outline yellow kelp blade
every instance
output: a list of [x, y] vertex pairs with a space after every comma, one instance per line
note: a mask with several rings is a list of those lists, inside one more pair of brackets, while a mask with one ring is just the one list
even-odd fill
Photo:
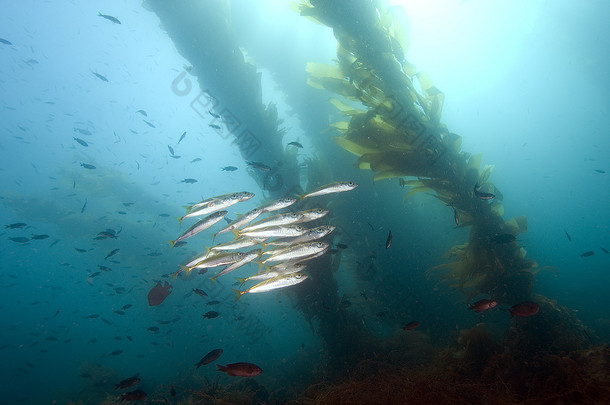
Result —
[[312, 76], [316, 78], [322, 78], [329, 77], [339, 79], [344, 79], [344, 76], [340, 69], [335, 65], [329, 65], [312, 62], [308, 62], [306, 65], [306, 71]]
[[351, 141], [343, 137], [335, 137], [334, 139], [337, 144], [347, 151], [356, 155], [360, 157], [365, 154], [371, 154], [377, 152], [377, 149], [368, 148]]
[[514, 229], [514, 231], [520, 234], [523, 233], [527, 232], [527, 226], [528, 228], [527, 220], [526, 216], [521, 216], [513, 218], [506, 222], [506, 225]]
[[473, 154], [468, 161], [468, 168], [479, 170], [482, 158], [482, 154]]
[[493, 165], [486, 165], [481, 171], [479, 175], [478, 184], [481, 185], [487, 182], [495, 166]]
[[429, 112], [430, 118], [433, 122], [438, 123], [440, 119], [444, 102], [444, 95], [434, 84], [428, 75], [424, 72], [418, 72], [417, 75], [423, 92], [429, 104]]
[[365, 113], [365, 110], [362, 110], [356, 109], [352, 106], [346, 103], [341, 100], [334, 98], [330, 98], [329, 101], [340, 111], [344, 114], [348, 116], [356, 115], [358, 114]]
[[415, 187], [413, 188], [407, 192], [403, 199], [403, 202], [407, 200], [406, 199], [415, 194], [422, 192], [428, 191], [432, 191], [432, 189], [428, 187]]
[[337, 122], [329, 124], [330, 127], [334, 128], [339, 131], [344, 133], [348, 130], [349, 126], [349, 123], [345, 121], [340, 121], [338, 122]]
[[373, 179], [374, 182], [385, 179], [389, 179], [399, 177], [403, 177], [406, 175], [405, 174], [401, 172], [394, 171], [388, 170], [390, 171], [384, 171], [376, 173]]
[[491, 210], [499, 216], [502, 217], [504, 214], [504, 209], [503, 204], [499, 203], [498, 203], [494, 201], [491, 205]]

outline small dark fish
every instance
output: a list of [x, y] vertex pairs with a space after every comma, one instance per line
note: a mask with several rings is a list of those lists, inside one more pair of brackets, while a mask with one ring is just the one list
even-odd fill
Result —
[[180, 137], [178, 142], [176, 143], [179, 144], [185, 137], [187, 132], [185, 131]]
[[227, 166], [222, 168], [223, 171], [228, 171], [230, 172], [238, 170], [238, 168], [234, 166]]
[[165, 218], [170, 216], [171, 215], [166, 213], [162, 213], [158, 215], [161, 217], [164, 217]]
[[72, 138], [81, 145], [85, 147], [88, 147], [89, 146], [87, 142], [79, 138], [75, 137]]
[[218, 119], [222, 117], [218, 114], [214, 113], [210, 110], [208, 110], [208, 113], [215, 118], [217, 118]]
[[215, 311], [209, 311], [202, 315], [203, 319], [211, 319], [215, 318], [219, 316], [219, 313]]
[[480, 312], [494, 308], [497, 304], [497, 301], [488, 299], [482, 299], [469, 306], [468, 310], [469, 309], [472, 310], [477, 313]]
[[90, 319], [94, 319], [99, 317], [101, 315], [97, 314], [91, 314], [86, 317], [86, 318]]
[[568, 232], [564, 230], [564, 231], [569, 242], [572, 242], [572, 238], [571, 237], [568, 233]]
[[342, 243], [338, 243], [337, 246], [337, 248], [342, 249], [347, 249], [348, 247], [348, 245]]
[[100, 270], [108, 272], [112, 270], [111, 268], [105, 266], [99, 265], [98, 266], [98, 267]]
[[605, 174], [606, 172], [603, 170], [594, 169], [594, 171], [601, 174]]
[[140, 379], [137, 375], [132, 377], [125, 379], [121, 381], [117, 384], [115, 384], [115, 390], [128, 388], [137, 385], [140, 381]]
[[218, 305], [220, 302], [216, 300], [214, 300], [207, 302], [206, 305]]
[[220, 130], [222, 128], [219, 125], [215, 124], [209, 124], [210, 127], [216, 129], [216, 130]]
[[85, 163], [81, 163], [81, 166], [87, 169], [94, 170], [92, 169], [96, 169], [96, 166], [94, 166], [90, 164]]
[[7, 45], [13, 45], [10, 41], [6, 40], [7, 39], [0, 38], [0, 43]]
[[146, 329], [152, 332], [158, 332], [159, 330], [159, 328], [155, 326], [150, 326], [152, 327], [149, 327]]
[[121, 315], [125, 315], [125, 312], [121, 310], [114, 310], [113, 312], [116, 314]]
[[101, 274], [98, 270], [98, 272], [95, 272], [90, 275], [89, 278], [93, 278], [100, 275]]
[[298, 148], [303, 148], [303, 145], [298, 142], [291, 142], [286, 145], [294, 146]]
[[175, 248], [183, 246], [187, 244], [187, 242], [185, 241], [179, 241], [175, 243], [174, 243], [173, 247]]
[[142, 110], [137, 110], [136, 113], [138, 113], [142, 114], [142, 115], [147, 117], [147, 115], [146, 111]]
[[74, 128], [74, 131], [77, 132], [78, 132], [84, 135], [92, 135], [92, 134], [89, 130], [80, 128]]
[[8, 239], [14, 242], [23, 244], [29, 242], [30, 240], [29, 238], [25, 237], [12, 237]]
[[119, 214], [121, 215], [125, 215], [128, 213], [124, 211], [115, 211]]
[[526, 301], [512, 306], [509, 310], [511, 316], [526, 317], [531, 316], [539, 312], [539, 306], [536, 302]]
[[202, 297], [208, 297], [207, 293], [204, 291], [198, 288], [196, 289], [191, 290], [196, 294]]
[[234, 363], [232, 364], [228, 364], [225, 366], [217, 365], [217, 370], [227, 373], [227, 375], [231, 376], [252, 377], [257, 375], [261, 373], [262, 369], [258, 366], [254, 364], [248, 363]]
[[90, 72], [93, 74], [98, 78], [103, 81], [105, 82], [109, 82], [109, 80], [104, 76], [100, 74], [95, 72]]
[[52, 243], [50, 243], [52, 244], [48, 246], [51, 247], [52, 247], [56, 245], [60, 240], [58, 239], [56, 240]]
[[246, 163], [250, 166], [256, 169], [263, 171], [270, 171], [271, 169], [271, 168], [263, 163], [259, 162], [251, 162], [247, 161]]
[[108, 258], [113, 256], [121, 250], [117, 248], [117, 249], [112, 250], [111, 252], [106, 255], [104, 259], [108, 259]]
[[121, 24], [121, 22], [115, 17], [108, 15], [102, 14], [98, 12], [98, 16], [99, 16], [112, 22], [116, 24]]
[[45, 339], [45, 340], [50, 341], [58, 341], [58, 338], [54, 336], [50, 336]]
[[583, 253], [579, 256], [584, 257], [589, 257], [594, 255], [596, 253], [593, 251], [588, 251]]
[[80, 214], [84, 213], [85, 209], [87, 205], [87, 201], [88, 202], [86, 198], [84, 205], [82, 207], [80, 212], [82, 213]]
[[498, 244], [502, 244], [514, 242], [517, 238], [513, 235], [509, 234], [500, 234], [492, 238], [492, 242]]
[[375, 231], [375, 229], [372, 224], [368, 223], [368, 224], [372, 231]]
[[170, 157], [175, 159], [179, 159], [183, 156], [179, 155], [170, 155]]
[[152, 128], [156, 128], [156, 126], [149, 122], [145, 120], [143, 120], [148, 126]]
[[496, 197], [495, 196], [495, 195], [491, 193], [484, 192], [480, 192], [478, 191], [479, 187], [477, 183], [474, 187], [474, 195], [480, 199], [485, 200], [490, 200]]
[[85, 249], [75, 248], [73, 249], [80, 253], [86, 253], [87, 251]]
[[130, 304], [127, 304], [121, 307], [122, 310], [126, 310], [132, 307], [134, 305]]
[[182, 183], [192, 184], [197, 182], [197, 180], [192, 178], [187, 178], [179, 182]]
[[73, 181], [73, 188], [74, 190], [76, 186], [76, 182], [74, 179]]
[[198, 162], [202, 160], [201, 158], [196, 158], [192, 160], [189, 162], [192, 163]]
[[216, 360], [222, 355], [223, 351], [222, 349], [214, 349], [208, 353], [197, 363], [194, 365], [198, 368], [204, 365], [208, 364]]
[[130, 207], [134, 205], [136, 203], [130, 202], [126, 203], [124, 203], [122, 204], [126, 207]]
[[169, 145], [167, 145], [169, 151], [171, 155], [174, 155], [174, 149]]
[[385, 247], [387, 249], [391, 246], [392, 240], [392, 233], [390, 229], [388, 236], [386, 240]]
[[406, 324], [406, 325], [401, 328], [404, 330], [411, 330], [415, 329], [420, 326], [420, 322], [416, 321], [412, 321]]
[[19, 229], [23, 228], [27, 226], [27, 224], [23, 223], [15, 223], [11, 224], [5, 225], [5, 228], [10, 229]]
[[32, 240], [43, 240], [48, 238], [51, 236], [44, 234], [32, 234], [31, 237]]
[[128, 392], [121, 395], [120, 400], [120, 402], [125, 401], [134, 401], [146, 399], [147, 395], [144, 391], [140, 390], [136, 390], [134, 391]]
[[123, 350], [116, 350], [110, 353], [108, 353], [110, 354], [108, 355], [115, 356], [119, 355], [123, 353]]
[[606, 249], [602, 247], [601, 248], [601, 249], [604, 253], [609, 254], [610, 254], [610, 252]]

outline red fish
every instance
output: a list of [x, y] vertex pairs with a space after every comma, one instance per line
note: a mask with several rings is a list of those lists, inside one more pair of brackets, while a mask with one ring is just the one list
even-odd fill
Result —
[[480, 199], [485, 200], [490, 200], [494, 198], [495, 198], [495, 195], [493, 193], [481, 192], [478, 191], [479, 187], [477, 183], [474, 187], [474, 195]]
[[473, 304], [468, 308], [478, 313], [487, 310], [494, 308], [497, 304], [497, 301], [493, 300], [486, 299], [482, 299]]
[[526, 301], [512, 306], [509, 310], [511, 316], [528, 317], [536, 314], [539, 310], [539, 306], [536, 302]]
[[420, 326], [420, 322], [416, 321], [413, 321], [408, 323], [401, 329], [406, 330], [411, 330], [415, 329]]
[[160, 281], [148, 292], [148, 301], [150, 306], [154, 306], [159, 305], [168, 297], [171, 292], [173, 287], [167, 281], [162, 285]]
[[147, 395], [144, 391], [140, 390], [137, 390], [133, 391], [122, 394], [120, 398], [120, 402], [126, 401], [135, 401], [144, 399], [148, 396]]
[[252, 377], [257, 375], [261, 373], [262, 369], [258, 366], [251, 363], [241, 362], [239, 363], [227, 364], [226, 366], [216, 365], [218, 371], [226, 372], [230, 376]]

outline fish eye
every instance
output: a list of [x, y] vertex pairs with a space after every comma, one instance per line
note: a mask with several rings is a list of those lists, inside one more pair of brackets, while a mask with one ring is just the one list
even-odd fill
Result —
[[298, 272], [296, 273], [295, 274], [295, 278], [298, 279], [302, 278], [303, 274], [299, 272]]
[[323, 246], [322, 242], [317, 242], [317, 247], [323, 247]]
[[296, 229], [298, 231], [302, 231], [303, 229], [303, 227], [301, 226], [296, 226], [295, 230]]
[[350, 180], [347, 184], [350, 186], [354, 186], [352, 185], [356, 184], [351, 181]]

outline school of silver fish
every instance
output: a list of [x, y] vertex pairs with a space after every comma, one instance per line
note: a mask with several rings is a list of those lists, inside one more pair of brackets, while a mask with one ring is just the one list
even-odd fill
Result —
[[[302, 196], [282, 198], [254, 209], [230, 222], [219, 231], [213, 234], [213, 241], [219, 235], [230, 233], [234, 235], [234, 240], [209, 247], [180, 267], [175, 277], [184, 271], [187, 277], [195, 268], [205, 273], [208, 269], [227, 266], [210, 278], [214, 280], [252, 262], [259, 263], [258, 273], [245, 278], [237, 278], [241, 285], [251, 281], [259, 282], [243, 290], [235, 290], [237, 300], [246, 294], [267, 292], [295, 285], [305, 281], [309, 275], [303, 271], [307, 266], [305, 262], [325, 254], [329, 248], [329, 244], [320, 240], [333, 232], [337, 227], [327, 224], [308, 228], [307, 223], [319, 220], [329, 214], [328, 210], [320, 208], [278, 213], [253, 222], [257, 218], [268, 213], [284, 210], [305, 199], [320, 196], [354, 190], [358, 185], [350, 181], [329, 184]], [[169, 242], [172, 247], [177, 243], [189, 238], [215, 225], [227, 215], [227, 208], [254, 197], [253, 193], [245, 191], [212, 197], [186, 207], [187, 211], [185, 215], [179, 218], [180, 224], [184, 219], [205, 216], [176, 239]], [[238, 251], [246, 248], [254, 248], [247, 251]]]

